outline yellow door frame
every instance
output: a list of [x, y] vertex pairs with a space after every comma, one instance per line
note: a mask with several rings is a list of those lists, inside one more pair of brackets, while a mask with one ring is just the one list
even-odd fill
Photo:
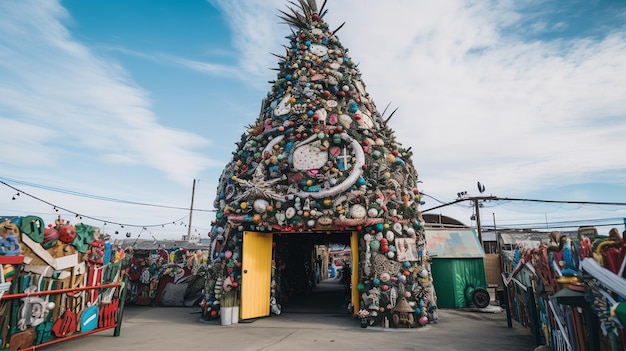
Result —
[[[242, 278], [240, 308], [240, 319], [248, 319], [269, 316], [270, 312], [270, 296], [272, 253], [273, 233], [254, 232], [250, 231], [244, 231], [243, 236]], [[350, 234], [351, 262], [351, 300], [353, 308], [352, 312], [355, 316], [360, 309], [360, 299], [358, 287], [359, 275], [359, 264], [358, 233], [353, 230]]]

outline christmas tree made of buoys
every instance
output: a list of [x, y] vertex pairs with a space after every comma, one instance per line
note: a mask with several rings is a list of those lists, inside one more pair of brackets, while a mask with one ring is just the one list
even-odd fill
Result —
[[221, 175], [214, 204], [217, 214], [211, 230], [212, 277], [209, 281], [209, 308], [224, 298], [224, 284], [231, 289], [240, 284], [243, 231], [286, 233], [358, 232], [359, 241], [359, 267], [353, 271], [359, 278], [360, 310], [356, 314], [368, 325], [407, 327], [423, 326], [435, 318], [436, 301], [419, 206], [421, 197], [417, 187], [417, 174], [411, 162], [412, 152], [398, 142], [388, 124], [393, 112], [387, 117], [380, 114], [367, 91], [358, 68], [336, 34], [343, 25], [332, 31], [324, 20], [326, 2], [319, 8], [314, 0], [298, 0], [279, 15], [292, 28], [285, 54], [276, 55], [279, 59], [276, 79], [270, 82], [271, 90], [262, 101], [260, 115], [241, 137], [231, 159]]

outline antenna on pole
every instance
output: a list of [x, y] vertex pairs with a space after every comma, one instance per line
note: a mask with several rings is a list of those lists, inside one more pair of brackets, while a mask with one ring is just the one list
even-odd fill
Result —
[[191, 233], [192, 219], [194, 202], [195, 190], [196, 183], [196, 179], [194, 179], [193, 182], [192, 193], [190, 210], [188, 227], [187, 240], [189, 243], [191, 240]]

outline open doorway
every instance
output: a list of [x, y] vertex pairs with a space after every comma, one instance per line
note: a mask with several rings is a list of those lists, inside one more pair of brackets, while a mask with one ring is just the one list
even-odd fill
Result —
[[275, 264], [274, 285], [276, 300], [282, 307], [282, 312], [291, 313], [350, 314], [351, 299], [352, 253], [350, 243], [350, 232], [338, 232], [336, 233], [274, 233], [274, 239], [273, 260]]

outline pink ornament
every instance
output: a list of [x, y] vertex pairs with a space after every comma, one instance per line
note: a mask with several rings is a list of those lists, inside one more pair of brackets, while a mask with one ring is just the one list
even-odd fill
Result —
[[427, 317], [425, 316], [423, 316], [419, 318], [418, 322], [421, 326], [425, 326], [429, 322]]
[[230, 259], [231, 258], [233, 253], [231, 252], [233, 251], [227, 250], [224, 254], [226, 259]]
[[330, 115], [329, 119], [329, 123], [333, 125], [337, 123], [338, 122], [338, 118], [337, 114], [334, 114], [334, 113]]

